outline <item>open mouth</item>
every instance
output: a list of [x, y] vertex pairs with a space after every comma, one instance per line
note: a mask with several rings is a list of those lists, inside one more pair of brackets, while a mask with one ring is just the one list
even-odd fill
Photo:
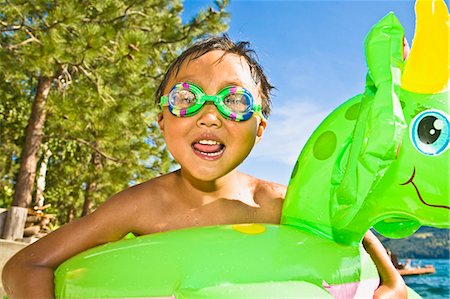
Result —
[[422, 197], [418, 188], [414, 182], [413, 180], [416, 172], [415, 168], [415, 166], [412, 174], [409, 180], [404, 183], [400, 184], [401, 185], [406, 185], [411, 183], [414, 187], [418, 196], [418, 197], [423, 204], [427, 206], [433, 207], [440, 208], [450, 209], [450, 207], [449, 206], [441, 205], [436, 205], [427, 203]]
[[193, 149], [195, 154], [201, 158], [207, 160], [216, 160], [220, 158], [223, 154], [225, 150], [225, 145], [219, 142], [220, 141], [203, 139], [193, 143], [192, 146]]

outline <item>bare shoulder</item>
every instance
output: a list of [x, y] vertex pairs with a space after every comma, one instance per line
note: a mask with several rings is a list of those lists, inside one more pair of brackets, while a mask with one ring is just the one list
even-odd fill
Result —
[[161, 193], [164, 193], [167, 188], [171, 183], [172, 174], [171, 173], [154, 178], [128, 188], [116, 194], [107, 201], [108, 204], [117, 204], [130, 203], [137, 204], [141, 203], [146, 204], [148, 200], [156, 200]]
[[112, 197], [102, 206], [96, 212], [104, 214], [110, 214], [114, 211], [129, 220], [131, 215], [133, 218], [131, 231], [140, 234], [146, 234], [156, 232], [160, 230], [157, 226], [161, 219], [160, 219], [170, 207], [172, 205], [171, 200], [174, 197], [172, 193], [174, 189], [174, 177], [173, 172], [159, 177], [154, 178], [142, 183], [128, 188], [118, 193]]
[[267, 181], [250, 176], [247, 177], [254, 191], [254, 201], [259, 207], [256, 217], [255, 222], [268, 223], [273, 223], [278, 224], [280, 221], [281, 213], [284, 200], [286, 193], [287, 187], [283, 185], [273, 182]]
[[253, 181], [254, 179], [255, 193], [255, 197], [257, 198], [261, 197], [268, 200], [272, 199], [275, 200], [284, 200], [286, 193], [287, 187], [284, 185], [273, 182], [267, 181], [260, 179], [252, 177], [251, 177]]

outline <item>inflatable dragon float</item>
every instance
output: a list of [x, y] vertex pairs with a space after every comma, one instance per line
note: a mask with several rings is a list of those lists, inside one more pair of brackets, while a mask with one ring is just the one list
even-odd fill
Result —
[[[449, 66], [449, 16], [444, 1], [418, 0], [416, 4], [416, 31], [411, 51], [406, 61], [403, 52], [404, 30], [393, 13], [389, 13], [370, 30], [365, 42], [365, 52], [368, 69], [365, 92], [350, 99], [330, 114], [313, 133], [300, 154], [291, 177], [282, 213], [281, 225], [249, 224], [198, 227], [148, 235], [107, 244], [85, 251], [61, 264], [55, 273], [55, 295], [59, 298], [116, 298], [120, 297], [175, 298], [348, 298], [371, 295], [379, 282], [376, 267], [360, 244], [365, 232], [372, 227], [384, 236], [402, 238], [412, 234], [422, 225], [444, 228], [450, 228], [449, 163], [449, 132], [450, 126], [448, 88]], [[410, 296], [418, 295], [410, 290]]]

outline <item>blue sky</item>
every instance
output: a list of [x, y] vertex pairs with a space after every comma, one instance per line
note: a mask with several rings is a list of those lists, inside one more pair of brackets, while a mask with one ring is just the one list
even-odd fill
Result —
[[[407, 39], [411, 45], [414, 32], [414, 2], [409, 0], [383, 1], [281, 1], [232, 0], [228, 9], [231, 15], [228, 33], [233, 40], [245, 40], [251, 42], [266, 73], [277, 89], [272, 98], [273, 108], [264, 137], [239, 169], [254, 176], [287, 185], [293, 167], [302, 147], [317, 125], [336, 107], [351, 97], [363, 91], [366, 71], [363, 43], [366, 34], [374, 24], [390, 11], [394, 12], [404, 27]], [[213, 0], [184, 0], [185, 16], [213, 4]]]

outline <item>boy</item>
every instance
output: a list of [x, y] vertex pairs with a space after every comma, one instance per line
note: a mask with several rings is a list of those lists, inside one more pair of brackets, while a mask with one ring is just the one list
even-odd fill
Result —
[[[248, 43], [243, 42], [235, 44], [225, 36], [210, 38], [194, 45], [183, 53], [170, 67], [157, 92], [157, 100], [163, 108], [158, 117], [158, 122], [168, 148], [181, 169], [127, 189], [115, 195], [90, 215], [64, 226], [21, 251], [8, 262], [4, 269], [3, 278], [5, 289], [11, 298], [47, 298], [53, 296], [53, 271], [63, 261], [84, 250], [108, 242], [119, 240], [129, 232], [140, 235], [189, 227], [237, 223], [279, 223], [286, 187], [261, 180], [239, 172], [236, 169], [262, 137], [267, 123], [266, 118], [270, 112], [269, 94], [272, 87], [254, 58], [254, 52], [248, 48]], [[379, 242], [370, 233], [365, 240], [365, 245], [378, 267], [383, 282], [376, 295], [394, 298], [405, 295], [406, 289], [403, 281], [390, 262], [389, 258]], [[203, 104], [195, 101], [209, 99]], [[214, 104], [210, 95], [216, 95]]]

